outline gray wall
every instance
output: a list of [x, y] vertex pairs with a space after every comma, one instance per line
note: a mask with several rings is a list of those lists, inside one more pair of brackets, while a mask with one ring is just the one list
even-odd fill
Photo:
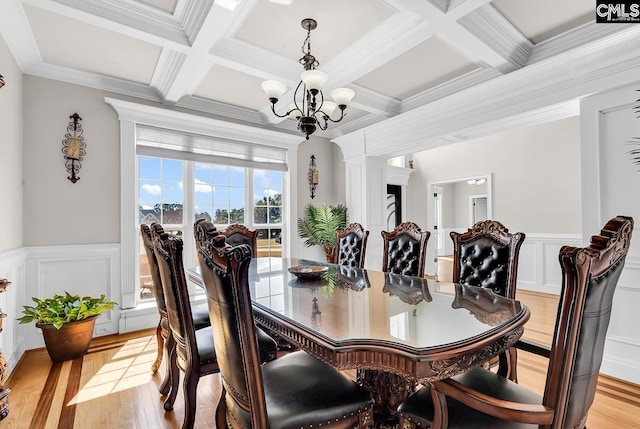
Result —
[[[147, 104], [151, 103], [84, 87], [31, 76], [24, 76], [25, 117], [29, 123], [24, 128], [24, 153], [28, 155], [24, 173], [24, 191], [25, 223], [30, 226], [24, 230], [24, 246], [109, 243], [118, 243], [120, 231], [120, 206], [119, 123], [116, 112], [103, 101], [105, 96]], [[298, 194], [294, 201], [294, 212], [311, 202], [315, 204], [332, 204], [345, 203], [344, 166], [337, 167], [338, 173], [333, 172], [336, 162], [342, 163], [340, 148], [326, 139], [315, 137], [306, 142], [302, 137], [298, 152], [298, 178]], [[81, 116], [87, 150], [79, 175], [81, 179], [75, 185], [68, 180], [61, 148], [69, 118], [75, 111]], [[315, 154], [320, 176], [316, 199], [310, 200], [307, 179], [310, 154]], [[20, 217], [2, 224], [20, 236], [21, 228], [15, 227]], [[16, 179], [16, 183], [9, 188], [14, 193], [21, 179]], [[21, 193], [16, 199], [21, 203]]]
[[428, 196], [427, 182], [446, 180], [492, 173], [493, 218], [502, 222], [512, 230], [533, 233], [552, 233], [573, 234], [582, 232], [580, 161], [580, 127], [579, 116], [534, 126], [516, 129], [491, 136], [449, 145], [413, 154], [415, 173], [410, 176], [408, 194], [413, 196], [408, 199], [407, 218], [421, 225], [427, 225]]
[[[25, 223], [24, 240], [26, 246], [106, 243], [119, 243], [120, 208], [119, 125], [115, 111], [104, 102], [105, 92], [78, 86], [25, 75], [24, 96], [25, 109], [24, 150], [26, 158], [24, 174], [24, 193]], [[86, 145], [86, 152], [79, 174], [80, 180], [74, 184], [68, 180], [62, 151], [62, 142], [72, 113], [80, 114]]]
[[2, 161], [0, 169], [0, 252], [23, 247], [23, 188], [22, 184], [23, 174], [23, 149], [22, 145], [23, 127], [23, 76], [3, 39], [0, 36], [0, 73], [4, 76], [6, 84], [0, 91], [0, 157]]

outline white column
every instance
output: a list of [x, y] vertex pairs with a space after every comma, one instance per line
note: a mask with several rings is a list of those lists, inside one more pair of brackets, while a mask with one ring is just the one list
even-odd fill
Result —
[[366, 148], [365, 135], [361, 133], [355, 133], [338, 138], [335, 142], [341, 146], [345, 160], [346, 203], [348, 210], [349, 222], [359, 222], [370, 232], [367, 245], [365, 267], [378, 270], [382, 268], [382, 241], [381, 232], [386, 226], [386, 189], [387, 181], [386, 158], [366, 156]]

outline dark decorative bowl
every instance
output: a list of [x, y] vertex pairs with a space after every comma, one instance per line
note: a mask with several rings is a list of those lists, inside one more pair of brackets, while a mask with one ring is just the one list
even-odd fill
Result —
[[328, 270], [328, 266], [306, 265], [301, 266], [297, 266], [289, 268], [288, 271], [292, 274], [300, 279], [313, 280], [321, 278]]

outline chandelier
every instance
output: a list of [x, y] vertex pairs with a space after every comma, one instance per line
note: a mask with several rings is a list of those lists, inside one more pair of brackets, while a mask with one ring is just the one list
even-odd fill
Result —
[[[301, 27], [307, 31], [307, 36], [303, 43], [301, 50], [303, 55], [299, 62], [305, 68], [301, 75], [301, 80], [295, 90], [293, 103], [289, 104], [289, 109], [283, 116], [275, 112], [275, 105], [287, 90], [287, 86], [278, 81], [270, 80], [262, 82], [262, 87], [271, 104], [271, 109], [275, 116], [282, 118], [287, 117], [295, 118], [298, 122], [297, 129], [305, 135], [308, 141], [310, 135], [314, 133], [318, 127], [322, 130], [326, 130], [329, 122], [339, 123], [345, 116], [344, 112], [351, 100], [355, 96], [355, 92], [348, 88], [337, 88], [329, 93], [333, 101], [325, 100], [324, 95], [321, 88], [328, 79], [328, 74], [316, 69], [319, 63], [311, 53], [311, 44], [310, 37], [311, 31], [317, 27], [317, 23], [314, 19], [308, 18], [301, 21]], [[336, 108], [340, 108], [340, 117], [336, 119], [331, 118]]]

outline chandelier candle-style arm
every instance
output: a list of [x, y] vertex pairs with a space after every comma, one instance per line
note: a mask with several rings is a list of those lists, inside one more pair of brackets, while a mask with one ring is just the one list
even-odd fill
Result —
[[[316, 69], [319, 64], [311, 52], [310, 32], [317, 27], [317, 21], [307, 18], [302, 21], [301, 26], [308, 32], [301, 49], [303, 56], [299, 61], [305, 69], [301, 74], [299, 82], [294, 92], [293, 103], [289, 104], [289, 110], [283, 114], [277, 114], [275, 106], [288, 89], [283, 83], [273, 80], [264, 81], [261, 85], [271, 104], [271, 109], [274, 115], [281, 118], [289, 117], [298, 121], [298, 129], [308, 138], [318, 128], [326, 130], [329, 122], [339, 123], [345, 116], [345, 110], [355, 95], [354, 91], [348, 88], [337, 88], [330, 92], [333, 101], [325, 101], [322, 87], [328, 80], [328, 74]], [[340, 117], [336, 119], [331, 119], [336, 107], [340, 107]]]

